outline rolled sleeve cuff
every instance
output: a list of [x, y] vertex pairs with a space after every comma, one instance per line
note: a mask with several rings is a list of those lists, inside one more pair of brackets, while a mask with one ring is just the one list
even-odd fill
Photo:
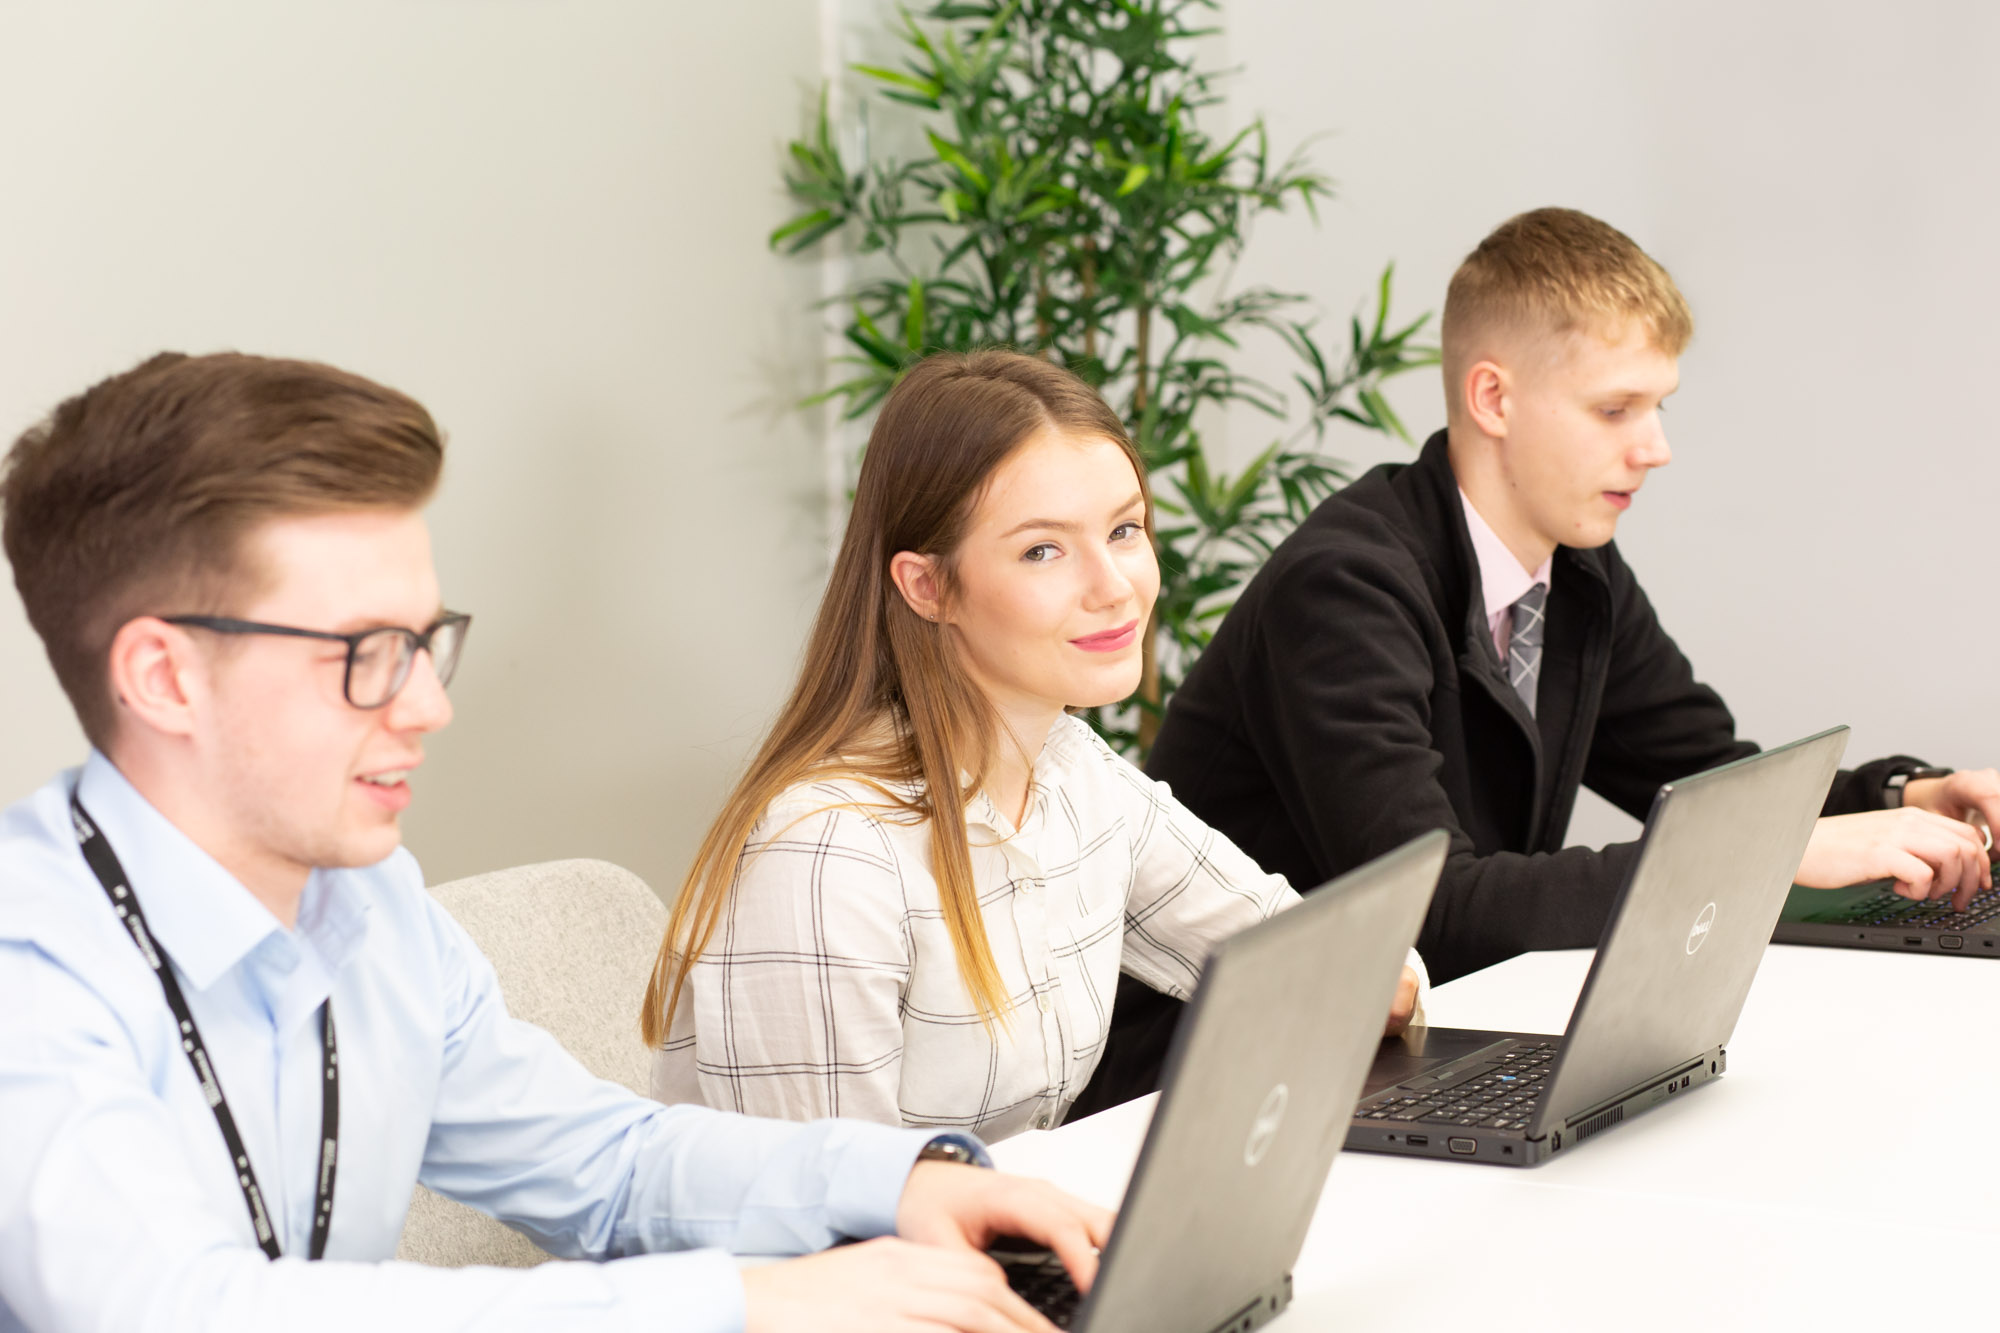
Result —
[[830, 1226], [845, 1235], [860, 1239], [895, 1234], [896, 1216], [903, 1189], [920, 1153], [929, 1144], [940, 1141], [959, 1143], [969, 1149], [979, 1165], [991, 1168], [992, 1160], [981, 1140], [969, 1134], [921, 1129], [896, 1129], [872, 1125], [852, 1125], [853, 1139], [843, 1148], [829, 1184], [827, 1207]]

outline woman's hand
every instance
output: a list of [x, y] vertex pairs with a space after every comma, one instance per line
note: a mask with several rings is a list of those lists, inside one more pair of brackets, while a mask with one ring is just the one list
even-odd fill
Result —
[[1394, 1036], [1405, 1030], [1412, 1021], [1419, 992], [1419, 976], [1412, 967], [1406, 965], [1403, 970], [1384, 1031], [1384, 1036]]

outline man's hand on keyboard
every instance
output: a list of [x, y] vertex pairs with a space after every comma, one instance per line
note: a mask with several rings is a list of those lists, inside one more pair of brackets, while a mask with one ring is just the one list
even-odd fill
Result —
[[1040, 1244], [1058, 1255], [1080, 1289], [1088, 1291], [1097, 1271], [1098, 1251], [1108, 1239], [1114, 1215], [1108, 1210], [1069, 1195], [1046, 1182], [973, 1167], [941, 1162], [919, 1162], [911, 1173], [897, 1213], [897, 1233], [906, 1239], [975, 1253], [985, 1262], [983, 1251], [999, 1237], [1019, 1237]]
[[1917, 900], [1951, 897], [1955, 910], [1964, 911], [1974, 894], [1991, 885], [1991, 870], [1981, 831], [1964, 821], [1908, 805], [1901, 809], [1819, 818], [1796, 876], [1797, 883], [1816, 888], [1837, 888], [1877, 879], [1893, 879], [1898, 895]]

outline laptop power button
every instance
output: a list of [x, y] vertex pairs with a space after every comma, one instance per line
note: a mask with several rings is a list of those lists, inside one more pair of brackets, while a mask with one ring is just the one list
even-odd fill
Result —
[[1465, 1155], [1473, 1155], [1476, 1151], [1476, 1140], [1471, 1138], [1453, 1137], [1448, 1140], [1449, 1151], [1454, 1154]]

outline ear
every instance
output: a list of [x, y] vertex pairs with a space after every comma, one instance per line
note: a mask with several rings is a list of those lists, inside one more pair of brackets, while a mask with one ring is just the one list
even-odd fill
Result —
[[115, 636], [109, 653], [108, 682], [116, 699], [120, 730], [129, 722], [171, 736], [189, 736], [195, 727], [195, 701], [204, 693], [206, 664], [198, 653], [190, 635], [156, 617], [143, 616], [124, 623]]
[[1481, 432], [1492, 438], [1505, 438], [1508, 433], [1508, 416], [1512, 395], [1512, 377], [1504, 367], [1489, 359], [1476, 362], [1466, 373], [1462, 388], [1466, 413]]
[[938, 621], [942, 615], [941, 590], [936, 558], [903, 550], [892, 557], [889, 567], [890, 577], [905, 601], [916, 614], [927, 620]]

